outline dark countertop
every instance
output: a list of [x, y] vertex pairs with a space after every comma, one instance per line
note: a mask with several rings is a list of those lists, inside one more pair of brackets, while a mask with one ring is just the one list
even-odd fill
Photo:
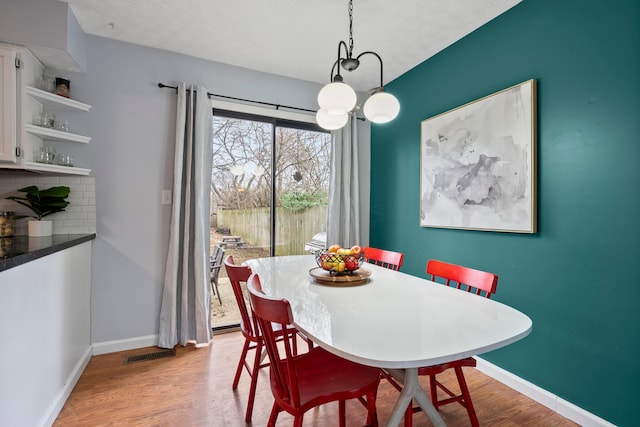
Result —
[[0, 238], [0, 272], [29, 262], [51, 254], [91, 240], [95, 239], [96, 233], [91, 234], [76, 234], [56, 235], [45, 237], [34, 237], [22, 236], [4, 237]]

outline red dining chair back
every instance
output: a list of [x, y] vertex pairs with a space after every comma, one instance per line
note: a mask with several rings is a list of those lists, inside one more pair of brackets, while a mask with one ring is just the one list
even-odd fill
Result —
[[[268, 363], [262, 364], [262, 351], [263, 341], [259, 333], [253, 317], [249, 312], [241, 285], [247, 281], [252, 272], [249, 266], [243, 265], [236, 265], [231, 254], [224, 261], [224, 265], [230, 282], [241, 317], [240, 327], [245, 340], [235, 374], [232, 389], [236, 390], [238, 386], [240, 378], [244, 367], [251, 378], [251, 382], [245, 419], [249, 423], [251, 420], [259, 369], [268, 365]], [[253, 364], [249, 364], [246, 359], [249, 350], [255, 350], [255, 352]]]
[[435, 260], [428, 260], [426, 272], [431, 276], [431, 280], [436, 282], [437, 278], [441, 278], [447, 286], [453, 286], [459, 289], [489, 298], [496, 292], [498, 278], [495, 274], [458, 265]]
[[364, 257], [367, 262], [387, 268], [398, 271], [401, 267], [403, 263], [404, 255], [403, 253], [371, 247], [365, 247], [363, 251]]
[[236, 265], [232, 255], [228, 255], [224, 260], [224, 264], [234, 295], [240, 313], [241, 319], [240, 327], [244, 336], [255, 337], [259, 334], [254, 330], [254, 326], [247, 305], [242, 288], [242, 284], [246, 282], [252, 272], [250, 267], [245, 265]]
[[[224, 261], [224, 265], [227, 272], [241, 317], [240, 327], [245, 340], [235, 373], [233, 384], [233, 390], [237, 389], [243, 368], [247, 371], [251, 379], [245, 421], [251, 422], [258, 376], [260, 369], [269, 366], [269, 362], [264, 361], [265, 356], [264, 349], [264, 340], [260, 333], [254, 313], [247, 308], [247, 303], [244, 296], [242, 285], [246, 283], [252, 272], [249, 266], [235, 264], [233, 257], [230, 254]], [[247, 362], [247, 355], [250, 350], [255, 351], [252, 363]], [[297, 340], [293, 338], [292, 343], [294, 355], [298, 353]], [[307, 345], [311, 348], [314, 345], [304, 335], [298, 332], [301, 337], [307, 341]], [[282, 339], [283, 331], [278, 329], [278, 340]], [[294, 334], [298, 331], [292, 328], [289, 332]]]
[[278, 334], [276, 326], [284, 331], [289, 331], [294, 320], [289, 302], [285, 299], [271, 297], [264, 294], [258, 275], [254, 274], [248, 279], [247, 286], [249, 291], [251, 304], [264, 339], [266, 349], [271, 361], [270, 378], [272, 393], [275, 399], [267, 426], [275, 426], [278, 415], [283, 410], [294, 416], [294, 426], [301, 426], [305, 412], [315, 407], [334, 401], [339, 401], [339, 426], [345, 426], [345, 400], [366, 398], [367, 416], [367, 424], [377, 426], [377, 418], [375, 402], [379, 380], [379, 369], [358, 364], [339, 357], [319, 347], [312, 348], [306, 353], [296, 356], [293, 351], [291, 341], [294, 334], [284, 332], [282, 343], [278, 345]]
[[[460, 404], [467, 410], [472, 427], [478, 427], [479, 423], [463, 373], [462, 367], [476, 367], [476, 360], [472, 357], [463, 359], [432, 366], [419, 368], [418, 373], [422, 376], [429, 376], [431, 401], [436, 408], [446, 404], [456, 402]], [[437, 260], [428, 260], [426, 271], [433, 281], [443, 282], [444, 285], [449, 286], [487, 298], [496, 292], [497, 288], [498, 276], [495, 274]], [[437, 380], [435, 376], [449, 369], [453, 369], [457, 378], [460, 394], [457, 394]], [[412, 413], [421, 411], [419, 407], [413, 408], [409, 407], [405, 416], [405, 427], [412, 427]], [[442, 399], [438, 397], [438, 389], [446, 396]], [[396, 382], [394, 386], [399, 387]]]

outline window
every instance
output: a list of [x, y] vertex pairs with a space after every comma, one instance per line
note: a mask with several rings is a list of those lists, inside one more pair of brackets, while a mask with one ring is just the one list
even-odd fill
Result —
[[[239, 263], [247, 259], [270, 256], [305, 254], [305, 243], [318, 233], [326, 231], [328, 194], [330, 171], [330, 134], [313, 124], [215, 109], [213, 119], [213, 162], [211, 186], [211, 245], [219, 244]], [[218, 288], [222, 299], [222, 308], [216, 297], [212, 297], [212, 324], [216, 327], [240, 321], [235, 317], [236, 303], [224, 269], [220, 273]]]

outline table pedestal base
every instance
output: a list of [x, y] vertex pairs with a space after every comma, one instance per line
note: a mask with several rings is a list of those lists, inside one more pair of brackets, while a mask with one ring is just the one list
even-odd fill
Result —
[[392, 411], [390, 419], [388, 420], [387, 427], [397, 427], [403, 419], [406, 410], [412, 403], [412, 399], [415, 399], [421, 408], [436, 427], [446, 427], [446, 425], [426, 394], [418, 382], [418, 368], [408, 368], [403, 370], [399, 369], [386, 369], [391, 375], [403, 384], [403, 387], [399, 397]]

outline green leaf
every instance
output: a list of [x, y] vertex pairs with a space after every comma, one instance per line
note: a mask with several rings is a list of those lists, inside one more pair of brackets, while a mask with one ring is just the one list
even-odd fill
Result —
[[34, 195], [38, 195], [39, 193], [39, 191], [37, 187], [35, 186], [29, 186], [18, 190], [19, 192], [23, 192]]
[[34, 213], [33, 217], [39, 220], [48, 215], [63, 211], [70, 203], [64, 199], [70, 195], [70, 188], [66, 186], [57, 186], [44, 190], [40, 190], [35, 186], [27, 186], [17, 191], [25, 193], [25, 197], [15, 196], [8, 197], [5, 199], [13, 200], [19, 204], [28, 208]]
[[59, 186], [55, 187], [52, 187], [46, 190], [41, 191], [40, 193], [40, 197], [42, 198], [47, 197], [60, 198], [64, 198], [68, 197], [70, 192], [70, 188], [65, 186]]

